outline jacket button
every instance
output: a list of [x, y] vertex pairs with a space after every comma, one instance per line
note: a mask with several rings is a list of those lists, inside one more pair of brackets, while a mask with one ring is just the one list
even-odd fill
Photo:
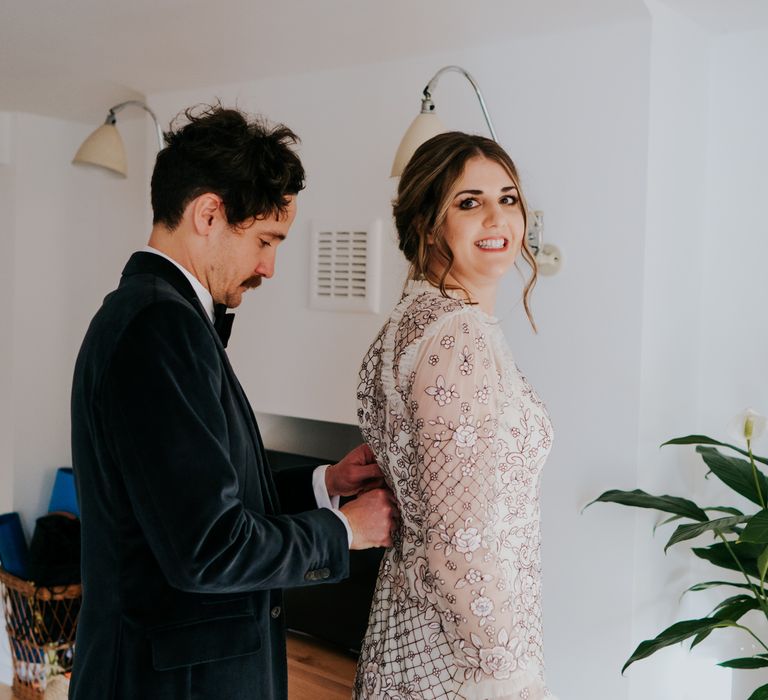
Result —
[[273, 619], [276, 619], [280, 616], [281, 612], [281, 608], [280, 606], [276, 606], [271, 609], [270, 614]]

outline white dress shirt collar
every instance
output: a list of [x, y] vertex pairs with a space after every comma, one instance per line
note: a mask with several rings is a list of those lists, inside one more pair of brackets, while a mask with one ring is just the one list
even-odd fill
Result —
[[212, 323], [214, 319], [214, 302], [210, 293], [197, 278], [175, 260], [155, 248], [148, 245], [143, 248], [143, 252], [159, 255], [172, 263], [184, 274], [192, 286], [201, 304], [208, 315]]

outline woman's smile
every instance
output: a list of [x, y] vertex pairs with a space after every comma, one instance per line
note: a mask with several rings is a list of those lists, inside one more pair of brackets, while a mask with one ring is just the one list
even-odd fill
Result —
[[485, 251], [497, 252], [506, 250], [508, 246], [508, 240], [505, 238], [485, 238], [476, 242], [475, 246]]

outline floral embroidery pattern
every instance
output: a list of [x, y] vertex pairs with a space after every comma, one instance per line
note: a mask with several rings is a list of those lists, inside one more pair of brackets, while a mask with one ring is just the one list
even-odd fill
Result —
[[541, 614], [539, 511], [538, 493], [541, 470], [553, 438], [546, 408], [515, 365], [499, 327], [459, 299], [445, 298], [427, 283], [413, 283], [368, 351], [360, 372], [358, 416], [365, 439], [371, 446], [401, 509], [401, 525], [383, 559], [358, 667], [354, 700], [435, 700], [454, 697], [475, 700], [486, 697], [492, 685], [495, 695], [526, 700], [552, 698], [544, 683]]
[[459, 370], [461, 375], [466, 376], [471, 374], [474, 368], [472, 363], [474, 356], [470, 354], [467, 346], [465, 345], [459, 357]]
[[459, 398], [459, 394], [455, 390], [455, 384], [450, 387], [447, 387], [443, 376], [438, 375], [435, 386], [430, 386], [425, 389], [426, 394], [433, 397], [440, 407], [451, 403], [452, 399]]

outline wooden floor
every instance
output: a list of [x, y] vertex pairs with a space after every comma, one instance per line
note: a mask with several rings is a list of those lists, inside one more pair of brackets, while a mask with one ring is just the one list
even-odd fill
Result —
[[[288, 645], [289, 700], [350, 700], [356, 664], [355, 659], [349, 654], [332, 650], [305, 637], [288, 634]], [[0, 683], [0, 700], [13, 700], [10, 687]]]
[[288, 653], [289, 700], [350, 700], [357, 661], [349, 654], [332, 650], [305, 637], [288, 634]]

